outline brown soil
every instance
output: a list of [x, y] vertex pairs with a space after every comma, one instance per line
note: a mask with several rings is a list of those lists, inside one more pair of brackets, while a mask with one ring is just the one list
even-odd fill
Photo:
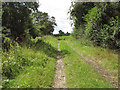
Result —
[[56, 72], [54, 80], [54, 84], [53, 87], [56, 88], [66, 88], [66, 87], [65, 84], [66, 86], [65, 75], [64, 68], [64, 64], [60, 55], [60, 50], [59, 45], [60, 47], [60, 41], [58, 44], [58, 52], [57, 61], [56, 68]]
[[90, 64], [95, 68], [96, 68], [96, 70], [100, 73], [101, 73], [102, 76], [106, 78], [106, 80], [107, 80], [116, 88], [118, 88], [118, 81], [114, 80], [113, 76], [111, 75], [99, 65], [92, 60], [89, 59], [84, 56], [82, 55], [84, 54], [82, 54], [77, 51], [70, 45], [69, 44], [67, 41], [66, 42], [68, 45], [69, 46], [82, 57]]

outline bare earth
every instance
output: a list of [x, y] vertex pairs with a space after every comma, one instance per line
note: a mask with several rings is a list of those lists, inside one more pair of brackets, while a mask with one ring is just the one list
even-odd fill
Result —
[[66, 87], [65, 84], [66, 86], [65, 75], [64, 68], [64, 64], [60, 55], [60, 50], [59, 45], [60, 47], [60, 41], [58, 44], [58, 52], [57, 61], [56, 68], [56, 72], [54, 80], [54, 84], [53, 87], [56, 88], [66, 88]]
[[70, 46], [68, 42], [66, 40], [66, 42], [68, 45], [69, 46], [82, 57], [87, 61], [88, 61], [89, 65], [90, 64], [95, 68], [96, 68], [99, 73], [101, 73], [102, 76], [106, 78], [106, 80], [107, 80], [116, 88], [118, 88], [118, 81], [117, 80], [113, 80], [115, 79], [111, 76], [113, 75], [111, 75], [105, 70], [100, 66], [92, 60], [89, 59], [83, 56], [83, 54], [82, 54], [77, 51], [71, 46]]

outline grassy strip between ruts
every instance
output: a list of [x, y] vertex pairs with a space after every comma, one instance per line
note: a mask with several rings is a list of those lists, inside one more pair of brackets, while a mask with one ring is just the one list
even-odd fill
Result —
[[94, 47], [90, 41], [82, 39], [77, 40], [73, 38], [68, 38], [67, 40], [69, 44], [79, 52], [81, 53], [86, 57], [92, 60], [102, 67], [103, 67], [103, 69], [107, 71], [110, 75], [112, 75], [114, 81], [117, 83], [118, 79], [118, 55], [119, 54], [115, 53], [115, 51], [108, 49], [107, 49], [100, 47]]
[[100, 73], [99, 74], [95, 68], [94, 68], [86, 61], [78, 54], [71, 48], [69, 47], [65, 41], [61, 41], [60, 48], [62, 51], [66, 51], [69, 53], [63, 56], [63, 54], [62, 53], [65, 53], [63, 52], [61, 52], [61, 56], [62, 55], [64, 58], [63, 57], [65, 65], [66, 79], [67, 87], [70, 88], [113, 88], [113, 87], [109, 82], [104, 79]]
[[[28, 48], [24, 46], [24, 47], [11, 48], [12, 49], [8, 52], [10, 53], [3, 53], [3, 68], [4, 72], [3, 79], [3, 88], [51, 88], [53, 83], [53, 79], [55, 71], [56, 63], [56, 59], [57, 55], [56, 53], [57, 39], [53, 37], [49, 36], [48, 35], [46, 39], [36, 38], [37, 39], [32, 41], [34, 42], [32, 46]], [[10, 78], [8, 75], [8, 73], [11, 76]], [[48, 39], [50, 40], [47, 40]], [[9, 71], [10, 70], [12, 71]]]

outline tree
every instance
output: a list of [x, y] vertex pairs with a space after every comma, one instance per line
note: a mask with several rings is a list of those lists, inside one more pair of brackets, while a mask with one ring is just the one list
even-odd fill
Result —
[[74, 21], [75, 22], [73, 22], [76, 29], [78, 29], [81, 24], [82, 26], [85, 22], [85, 21], [82, 17], [87, 14], [89, 10], [95, 6], [93, 2], [76, 2], [74, 5], [73, 2], [69, 10], [70, 15], [70, 19]]
[[53, 17], [49, 17], [48, 13], [42, 12], [35, 12], [37, 13], [33, 13], [33, 18], [34, 16], [33, 20], [35, 20], [33, 22], [37, 24], [39, 27], [39, 29], [42, 35], [48, 35], [53, 33], [54, 29], [54, 28], [57, 24], [56, 25], [55, 17], [51, 16]]
[[4, 2], [2, 5], [3, 9], [2, 10], [4, 11], [2, 15], [2, 25], [6, 27], [6, 28], [10, 30], [11, 34], [13, 39], [16, 39], [18, 37], [21, 39], [26, 36], [25, 30], [28, 30], [26, 29], [31, 28], [32, 24], [30, 17], [30, 15], [33, 11], [35, 12], [39, 11], [37, 9], [39, 5], [37, 4], [39, 3], [33, 2]]
[[71, 34], [67, 32], [66, 35], [69, 36]]
[[59, 30], [59, 34], [62, 35], [64, 35], [64, 32], [61, 30]]
[[72, 35], [73, 36], [76, 38], [80, 38], [83, 37], [88, 38], [93, 41], [96, 45], [103, 46], [111, 48], [119, 48], [120, 46], [119, 33], [120, 33], [118, 21], [120, 20], [120, 3], [118, 2], [112, 3], [114, 2], [97, 2], [93, 3], [87, 2], [76, 2], [76, 3], [71, 5], [71, 7], [69, 11], [70, 15], [70, 19], [73, 20], [74, 25], [74, 29]]

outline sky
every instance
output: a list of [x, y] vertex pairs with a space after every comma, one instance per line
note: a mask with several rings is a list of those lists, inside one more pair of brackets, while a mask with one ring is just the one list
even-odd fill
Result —
[[70, 32], [69, 33], [73, 30], [72, 29], [70, 22], [71, 22], [69, 19], [69, 15], [67, 13], [69, 8], [71, 4], [71, 0], [39, 0], [40, 7], [37, 9], [40, 11], [48, 13], [50, 17], [53, 16], [54, 16], [57, 24], [57, 26], [56, 26], [54, 31], [53, 34], [58, 34], [59, 32], [57, 31], [61, 30], [66, 33], [66, 32]]

